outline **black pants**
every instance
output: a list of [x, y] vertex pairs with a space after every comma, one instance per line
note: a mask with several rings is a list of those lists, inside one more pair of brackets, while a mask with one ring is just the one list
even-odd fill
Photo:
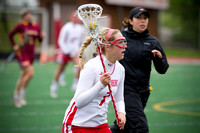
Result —
[[120, 131], [115, 121], [115, 125], [111, 125], [110, 128], [112, 132], [113, 133], [148, 133], [149, 131], [148, 125], [147, 122], [146, 116], [144, 113], [144, 109], [146, 105], [147, 101], [149, 97], [149, 88], [147, 87], [143, 88], [139, 87], [137, 87], [133, 89], [135, 90], [129, 91], [125, 89], [124, 95], [126, 114], [126, 122], [124, 130], [122, 130]]

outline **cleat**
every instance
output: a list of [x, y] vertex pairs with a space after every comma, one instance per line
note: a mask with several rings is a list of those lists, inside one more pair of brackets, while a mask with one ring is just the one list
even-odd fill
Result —
[[63, 87], [65, 87], [67, 85], [66, 81], [62, 80], [59, 80], [59, 84]]
[[74, 79], [71, 89], [72, 91], [76, 91], [78, 83], [78, 79]]
[[27, 101], [23, 98], [19, 98], [19, 101], [22, 106], [27, 105]]
[[75, 82], [72, 86], [71, 90], [74, 91], [76, 91], [77, 85]]
[[53, 98], [57, 98], [58, 96], [56, 91], [51, 90], [50, 92], [50, 96]]
[[53, 98], [57, 98], [58, 96], [57, 92], [58, 88], [58, 84], [52, 84], [50, 88], [50, 96]]
[[17, 108], [21, 108], [22, 106], [19, 100], [19, 98], [17, 99], [12, 98], [12, 101], [15, 107]]
[[25, 98], [25, 91], [24, 90], [20, 90], [19, 93], [19, 101], [22, 106], [27, 105], [27, 102]]
[[65, 80], [65, 76], [64, 72], [62, 72], [59, 77], [59, 81], [58, 79], [59, 84], [63, 87], [65, 87], [67, 84]]

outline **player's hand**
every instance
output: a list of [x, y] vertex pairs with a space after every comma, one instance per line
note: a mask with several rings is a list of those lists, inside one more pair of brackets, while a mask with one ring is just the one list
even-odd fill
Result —
[[124, 129], [125, 124], [126, 122], [126, 118], [124, 113], [120, 112], [118, 112], [118, 116], [119, 120], [118, 125], [120, 129], [120, 130]]
[[42, 31], [40, 35], [42, 38], [45, 38], [46, 36], [45, 32]]
[[100, 82], [105, 86], [106, 86], [110, 83], [111, 79], [110, 75], [107, 71], [105, 74], [104, 72], [100, 78]]
[[14, 51], [17, 51], [21, 48], [17, 45], [16, 45], [13, 47]]
[[160, 51], [153, 49], [155, 50], [150, 51], [152, 52], [154, 57], [157, 56], [160, 58], [162, 58], [162, 55]]

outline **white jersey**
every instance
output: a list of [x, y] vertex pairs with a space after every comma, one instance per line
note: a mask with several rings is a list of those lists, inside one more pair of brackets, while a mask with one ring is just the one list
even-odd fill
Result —
[[[103, 72], [103, 67], [99, 56], [96, 57], [88, 61], [84, 66], [83, 70], [81, 71], [79, 81], [76, 92], [67, 109], [65, 113], [65, 118], [64, 116], [63, 124], [65, 125], [65, 129], [71, 127], [71, 125], [85, 127], [94, 127], [107, 123], [108, 104], [111, 99], [110, 93], [108, 87], [109, 86], [104, 86], [100, 81], [100, 77], [104, 71]], [[114, 64], [111, 63], [107, 60], [106, 60], [105, 56], [101, 56], [103, 57], [105, 66], [107, 70], [107, 72], [109, 72], [111, 76], [111, 82], [110, 82], [112, 93], [114, 97], [116, 103], [117, 111], [119, 112], [123, 112], [125, 115], [124, 96], [124, 80], [125, 72], [124, 68], [118, 61]], [[66, 125], [70, 125], [69, 127], [66, 127]]]
[[84, 35], [85, 30], [84, 26], [80, 24], [75, 24], [71, 22], [69, 22], [65, 24], [62, 28], [59, 35], [58, 42], [59, 46], [61, 50], [64, 54], [68, 54], [72, 57], [75, 57], [80, 48], [83, 38], [83, 33]]

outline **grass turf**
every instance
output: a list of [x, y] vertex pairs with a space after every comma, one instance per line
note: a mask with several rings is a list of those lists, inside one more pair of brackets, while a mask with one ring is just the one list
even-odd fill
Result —
[[[49, 97], [49, 90], [57, 64], [53, 63], [41, 64], [36, 61], [34, 65], [35, 71], [35, 76], [31, 81], [27, 89], [27, 99], [28, 105], [21, 108], [15, 108], [12, 103], [11, 99], [19, 73], [19, 69], [17, 62], [13, 61], [7, 65], [4, 71], [0, 72], [0, 133], [50, 133], [60, 133], [62, 128], [62, 122], [65, 111], [74, 93], [70, 89], [73, 77], [73, 65], [69, 64], [65, 71], [67, 83], [67, 87], [60, 87], [58, 92], [59, 96], [56, 100]], [[145, 112], [146, 113], [150, 129], [150, 133], [200, 133], [200, 100], [199, 96], [200, 92], [199, 84], [200, 78], [200, 64], [193, 65], [189, 64], [180, 65], [170, 64], [168, 72], [164, 75], [160, 75], [152, 68], [151, 81], [151, 85], [154, 89], [151, 93]], [[114, 110], [111, 102], [110, 104], [108, 114], [108, 118], [109, 124], [112, 124], [115, 118]], [[3, 63], [1, 60], [0, 65]]]

